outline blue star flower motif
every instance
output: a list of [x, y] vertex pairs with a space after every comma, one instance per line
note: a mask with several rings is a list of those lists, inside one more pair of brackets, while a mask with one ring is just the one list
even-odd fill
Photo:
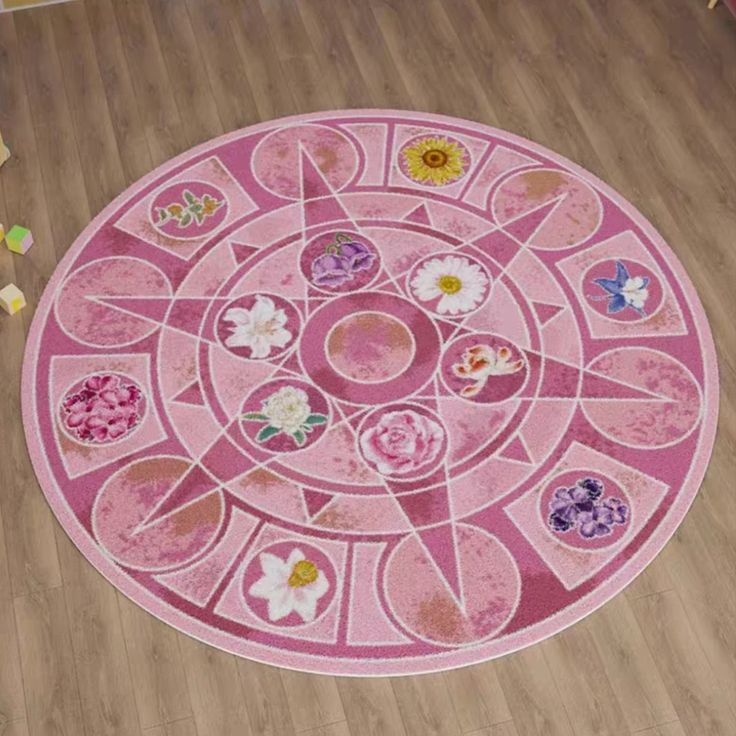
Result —
[[649, 277], [636, 276], [632, 278], [628, 270], [622, 261], [616, 260], [616, 277], [612, 279], [604, 278], [597, 278], [592, 281], [608, 293], [606, 297], [591, 297], [595, 299], [608, 299], [607, 314], [615, 314], [629, 307], [635, 310], [642, 316], [646, 316], [644, 309], [644, 303], [648, 296], [648, 289], [646, 288], [650, 281]]

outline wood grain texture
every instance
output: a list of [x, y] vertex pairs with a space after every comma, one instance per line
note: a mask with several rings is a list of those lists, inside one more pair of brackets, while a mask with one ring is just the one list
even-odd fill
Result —
[[7, 417], [18, 418], [22, 349], [35, 305], [57, 262], [90, 219], [127, 186], [168, 158], [223, 132], [273, 117], [336, 107], [392, 107], [432, 111], [478, 120], [531, 138], [590, 169], [644, 211], [671, 245], [693, 278], [710, 319], [719, 352], [722, 390], [719, 435], [707, 478], [684, 524], [653, 564], [623, 593], [594, 615], [551, 640], [506, 658], [459, 671], [412, 678], [338, 679], [290, 672], [231, 657], [187, 637], [153, 618], [114, 590], [76, 551], [53, 518], [32, 473], [19, 420], [5, 422], [0, 470], [0, 731], [4, 736], [461, 736], [733, 736], [736, 732], [736, 541], [733, 528], [736, 517], [736, 309], [736, 136], [736, 21], [723, 5], [711, 12], [691, 0], [531, 0], [525, 3], [473, 0], [81, 0], [0, 16], [0, 127], [14, 155], [0, 172], [0, 222], [23, 222], [33, 229], [37, 243], [24, 259], [0, 251], [0, 280], [17, 282], [30, 302], [20, 317], [0, 319], [0, 402]]

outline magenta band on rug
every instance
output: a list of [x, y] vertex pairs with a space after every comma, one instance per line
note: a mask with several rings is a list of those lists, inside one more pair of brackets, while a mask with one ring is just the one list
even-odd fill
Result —
[[207, 643], [265, 663], [314, 672], [350, 675], [414, 674], [462, 666], [500, 656], [551, 636], [590, 613], [624, 588], [659, 552], [680, 524], [702, 481], [714, 440], [718, 400], [716, 355], [704, 311], [684, 268], [644, 218], [603, 183], [571, 162], [514, 135], [467, 121], [422, 113], [371, 110], [321, 113], [267, 122], [213, 140], [169, 162], [126, 191], [86, 228], [56, 270], [37, 309], [25, 354], [22, 410], [29, 449], [42, 488], [61, 524], [88, 560], [116, 587], [160, 619]]

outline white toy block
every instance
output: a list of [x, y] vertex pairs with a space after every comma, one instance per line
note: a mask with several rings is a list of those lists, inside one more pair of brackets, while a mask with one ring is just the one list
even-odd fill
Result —
[[26, 306], [26, 301], [23, 293], [18, 287], [13, 284], [9, 284], [0, 290], [0, 306], [11, 316]]

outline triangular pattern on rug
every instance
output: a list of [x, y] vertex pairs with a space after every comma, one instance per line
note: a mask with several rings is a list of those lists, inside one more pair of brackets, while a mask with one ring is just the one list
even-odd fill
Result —
[[532, 461], [525, 446], [518, 436], [512, 439], [505, 447], [500, 454], [502, 457], [531, 465]]
[[199, 460], [200, 464], [218, 480], [224, 483], [242, 475], [256, 466], [255, 462], [240, 450], [227, 435], [221, 435], [208, 449]]
[[564, 309], [564, 307], [556, 305], [539, 302], [533, 302], [532, 305], [541, 324], [543, 325], [547, 323]]
[[[597, 399], [623, 399], [661, 401], [663, 397], [598, 374], [580, 368], [530, 350], [525, 351], [530, 370], [542, 370], [541, 382], [536, 393], [541, 398], [575, 398], [580, 391], [580, 398]], [[534, 387], [530, 384], [520, 396], [531, 396]]]
[[403, 296], [405, 295], [396, 283], [402, 279], [394, 279], [384, 268], [378, 275], [370, 289], [393, 293]]
[[303, 489], [303, 497], [309, 518], [313, 518], [332, 501], [334, 497], [333, 495], [309, 489]]
[[168, 315], [166, 322], [168, 326], [195, 335], [199, 335], [206, 312], [210, 307], [213, 300], [201, 298], [185, 298], [174, 300]]
[[180, 508], [199, 499], [215, 490], [219, 484], [200, 465], [193, 465], [179, 480], [160, 503], [145, 520], [142, 526], [148, 526]]
[[539, 228], [543, 222], [560, 203], [562, 198], [557, 198], [531, 211], [524, 214], [513, 220], [502, 225], [504, 231], [523, 243], [527, 243]]
[[581, 391], [581, 398], [594, 399], [601, 398], [638, 400], [645, 401], [656, 401], [669, 400], [669, 397], [664, 397], [649, 392], [642, 388], [638, 388], [598, 374], [583, 370], [583, 383]]
[[233, 257], [238, 266], [253, 256], [258, 250], [258, 248], [244, 244], [234, 242], [230, 242], [230, 246]]
[[347, 417], [347, 423], [356, 436], [368, 410], [361, 406], [359, 411], [354, 413]]
[[[441, 575], [457, 600], [461, 600], [461, 593], [453, 526], [449, 503], [449, 490], [446, 482], [427, 489], [406, 493], [395, 493], [394, 497], [408, 520], [415, 529], [427, 553], [439, 570]], [[389, 483], [389, 489], [393, 491], [398, 490]], [[432, 525], [431, 529], [425, 528]]]
[[334, 404], [337, 406], [339, 414], [348, 419], [359, 416], [362, 417], [369, 409], [363, 406], [360, 406], [344, 402], [333, 399]]
[[304, 222], [307, 229], [315, 225], [326, 222], [345, 220], [350, 221], [351, 219], [334, 194], [329, 184], [304, 148], [301, 148], [302, 179], [301, 179]]
[[159, 324], [163, 324], [172, 301], [171, 297], [148, 297], [118, 296], [116, 297], [97, 297], [99, 301], [109, 306]]
[[413, 527], [421, 527], [445, 521], [449, 521], [451, 517], [449, 508], [448, 491], [446, 484], [441, 484], [425, 490], [414, 491], [407, 493], [394, 493], [396, 500]]
[[282, 377], [293, 378], [295, 373], [300, 376], [302, 375], [302, 371], [296, 351], [293, 351], [283, 359], [273, 375], [275, 377]]
[[404, 220], [431, 227], [432, 225], [428, 211], [424, 204], [421, 204], [413, 210], [406, 216], [403, 218]]
[[175, 402], [194, 405], [204, 405], [205, 403], [200, 382], [197, 380], [190, 384], [172, 398], [171, 400]]
[[497, 230], [483, 236], [473, 241], [472, 245], [490, 257], [502, 267], [507, 266], [520, 250], [521, 246], [504, 232]]
[[450, 522], [442, 525], [418, 531], [418, 535], [431, 559], [438, 568], [445, 581], [449, 586], [457, 600], [462, 600], [462, 591], [460, 578], [459, 563], [456, 545], [454, 524]]

